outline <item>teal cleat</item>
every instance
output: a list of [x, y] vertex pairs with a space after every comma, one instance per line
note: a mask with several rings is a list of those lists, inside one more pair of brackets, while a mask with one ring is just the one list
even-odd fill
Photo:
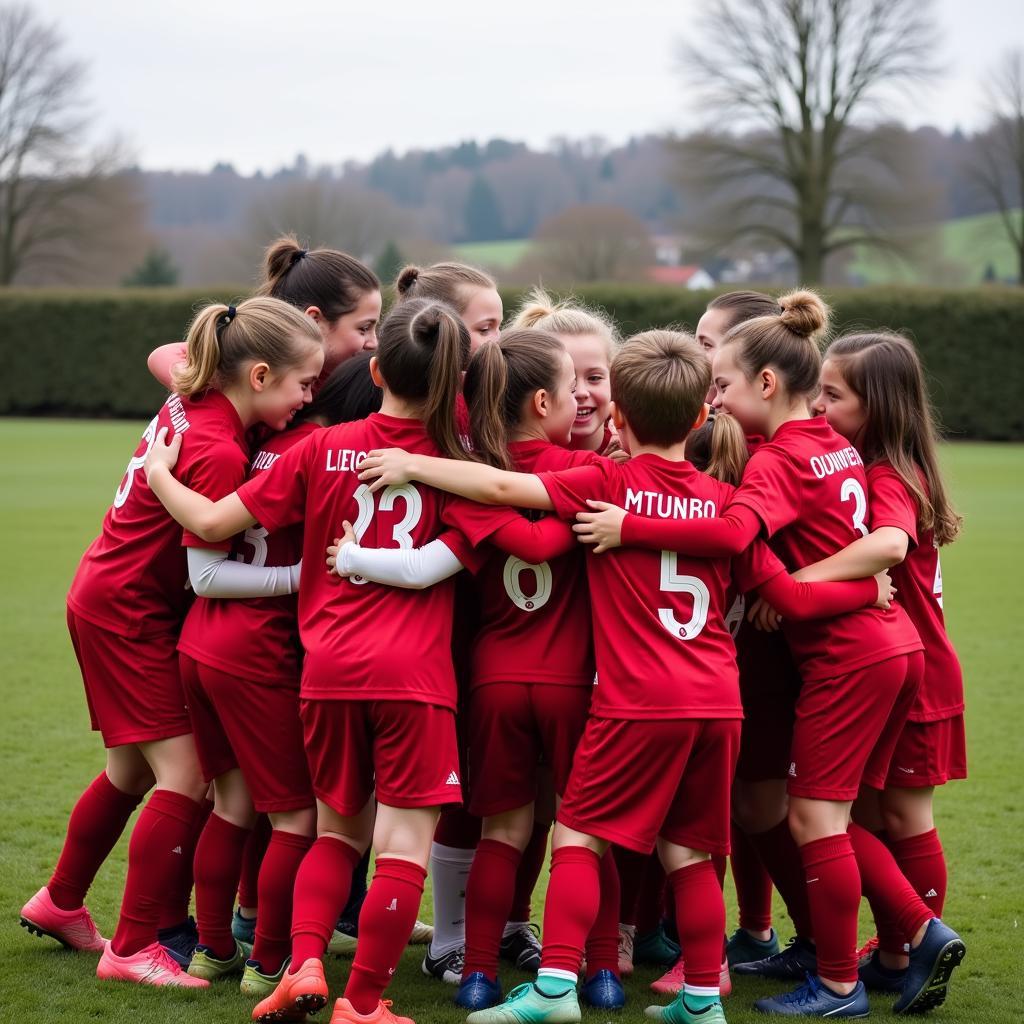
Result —
[[645, 1009], [645, 1017], [660, 1020], [669, 1024], [726, 1024], [726, 1019], [721, 1002], [715, 1003], [698, 1012], [691, 1011], [684, 1003], [682, 992], [674, 1001], [666, 1006], [650, 1006]]
[[727, 956], [730, 967], [740, 964], [759, 961], [779, 953], [780, 949], [777, 933], [772, 928], [769, 940], [758, 940], [743, 928], [737, 928], [727, 941]]
[[645, 964], [654, 966], [669, 967], [675, 964], [680, 955], [680, 947], [667, 936], [662, 923], [654, 930], [644, 934], [637, 934], [634, 939], [633, 954], [633, 963], [639, 965]]
[[467, 1016], [467, 1024], [578, 1024], [582, 1019], [575, 986], [557, 996], [547, 996], [537, 988], [536, 984], [531, 982], [519, 986], [512, 990], [505, 1001], [497, 1006], [472, 1012]]

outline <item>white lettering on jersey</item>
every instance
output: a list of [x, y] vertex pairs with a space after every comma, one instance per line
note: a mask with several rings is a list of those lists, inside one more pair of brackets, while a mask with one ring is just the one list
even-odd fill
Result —
[[360, 463], [366, 456], [367, 452], [348, 449], [326, 449], [326, 472], [352, 472], [356, 471]]
[[653, 491], [638, 491], [628, 488], [626, 493], [625, 504], [626, 511], [651, 517], [683, 519], [702, 518], [711, 518], [717, 516], [717, 506], [713, 501], [692, 497], [683, 497], [675, 495], [667, 495]]
[[280, 455], [275, 453], [260, 450], [252, 460], [251, 465], [251, 470], [264, 470], [268, 469], [279, 459]]
[[816, 478], [821, 479], [852, 467], [858, 466], [863, 464], [859, 454], [853, 446], [847, 446], [836, 451], [827, 453], [821, 456], [812, 456], [809, 461], [810, 467]]

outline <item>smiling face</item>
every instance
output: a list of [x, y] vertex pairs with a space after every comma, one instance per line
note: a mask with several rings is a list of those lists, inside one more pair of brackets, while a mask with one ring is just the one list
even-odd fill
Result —
[[461, 317], [470, 335], [471, 355], [484, 343], [499, 340], [501, 323], [503, 318], [503, 304], [499, 294], [495, 288], [474, 287], [467, 292], [467, 300], [461, 312]]
[[303, 341], [296, 343], [305, 345], [305, 355], [299, 364], [279, 373], [267, 370], [262, 379], [262, 387], [253, 396], [253, 413], [256, 419], [276, 431], [283, 430], [292, 420], [296, 412], [312, 400], [312, 387], [321, 372], [324, 360], [324, 346]]
[[375, 290], [365, 292], [351, 312], [343, 314], [331, 323], [318, 319], [324, 343], [325, 368], [329, 371], [352, 356], [363, 350], [375, 350], [377, 346], [376, 328], [380, 318], [382, 306], [381, 292]]
[[556, 388], [548, 396], [548, 414], [543, 423], [544, 433], [552, 443], [565, 446], [569, 443], [577, 412], [577, 401], [575, 396], [576, 384], [576, 371], [572, 360], [567, 352], [560, 355], [560, 366]]
[[722, 409], [734, 417], [747, 435], [765, 434], [769, 409], [762, 392], [759, 379], [749, 381], [735, 359], [736, 345], [727, 345], [718, 349], [712, 361], [712, 376], [715, 389], [715, 396], [712, 404], [717, 409]]
[[831, 427], [853, 444], [857, 444], [861, 438], [867, 419], [866, 410], [860, 398], [848, 385], [834, 360], [826, 359], [822, 365], [819, 392], [812, 404], [812, 411], [817, 415], [824, 415]]
[[608, 344], [605, 338], [595, 334], [574, 335], [558, 334], [557, 338], [562, 342], [570, 356], [574, 366], [577, 409], [571, 432], [571, 444], [573, 448], [599, 450], [604, 436], [605, 425], [610, 415], [611, 395]]

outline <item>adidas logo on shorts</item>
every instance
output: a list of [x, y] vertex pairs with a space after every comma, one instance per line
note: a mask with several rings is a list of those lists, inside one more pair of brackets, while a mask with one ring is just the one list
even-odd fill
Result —
[[179, 845], [172, 849], [171, 852], [174, 854], [182, 855], [182, 847]]
[[937, 897], [937, 891], [932, 887], [929, 891], [924, 894], [924, 898], [932, 898]]
[[452, 770], [449, 774], [446, 780], [446, 785], [460, 785], [460, 781], [458, 776], [456, 772]]

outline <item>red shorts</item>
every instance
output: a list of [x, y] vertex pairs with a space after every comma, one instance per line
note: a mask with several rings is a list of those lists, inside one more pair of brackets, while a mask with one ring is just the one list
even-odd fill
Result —
[[378, 803], [399, 808], [437, 807], [461, 802], [459, 763], [454, 714], [450, 709], [414, 701], [300, 700], [306, 751], [315, 796], [343, 816], [356, 816], [375, 792]]
[[197, 662], [188, 655], [180, 654], [181, 673], [203, 778], [208, 782], [235, 768], [240, 769], [256, 810], [263, 813], [294, 810], [313, 806], [314, 801], [304, 749], [302, 723], [299, 716], [298, 691], [252, 682]]
[[942, 785], [948, 781], [967, 778], [967, 761], [964, 716], [961, 714], [951, 718], [927, 722], [907, 722], [898, 739], [885, 783], [887, 787], [918, 788]]
[[745, 621], [736, 640], [740, 687], [744, 714], [736, 778], [751, 782], [773, 779], [786, 779], [791, 759], [791, 751], [797, 701], [801, 690], [801, 678], [782, 632], [762, 632]]
[[532, 803], [537, 797], [538, 768], [541, 760], [550, 767], [556, 793], [562, 796], [568, 783], [574, 753], [587, 721], [592, 688], [544, 684], [510, 683], [490, 683], [474, 689], [469, 702], [469, 811], [484, 818]]
[[191, 728], [179, 671], [176, 634], [159, 634], [143, 638], [128, 638], [92, 624], [69, 609], [67, 613], [68, 628], [84, 682], [92, 729], [100, 732], [106, 748], [166, 739], [191, 733]]
[[715, 854], [729, 853], [730, 817], [730, 792], [740, 740], [740, 719], [717, 719], [621, 720], [590, 717], [576, 753], [572, 774], [556, 819], [566, 826], [641, 853], [650, 853], [659, 836], [678, 845]]
[[805, 682], [798, 703], [787, 789], [791, 796], [834, 801], [849, 801], [855, 799], [862, 784], [883, 789], [896, 743], [903, 730], [923, 676], [924, 662], [922, 652], [900, 655], [832, 679]]

